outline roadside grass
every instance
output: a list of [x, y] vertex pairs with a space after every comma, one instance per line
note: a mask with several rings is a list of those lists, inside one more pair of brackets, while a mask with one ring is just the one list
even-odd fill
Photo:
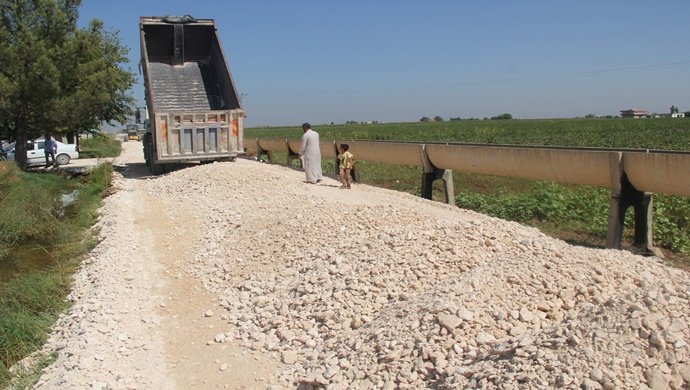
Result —
[[102, 133], [98, 133], [92, 137], [80, 140], [80, 158], [94, 158], [115, 157], [119, 156], [122, 150], [121, 142], [106, 134]]
[[28, 363], [28, 365], [20, 367], [16, 366], [14, 369], [12, 382], [9, 388], [13, 390], [27, 390], [32, 388], [38, 381], [43, 372], [43, 370], [51, 364], [58, 358], [56, 352], [48, 355], [37, 356], [36, 359]]
[[[52, 257], [51, 266], [20, 272], [8, 281], [0, 284], [0, 389], [24, 380], [15, 378], [8, 370], [20, 360], [41, 348], [57, 316], [70, 305], [64, 300], [70, 290], [73, 274], [80, 264], [81, 257], [95, 246], [96, 240], [90, 228], [96, 219], [103, 195], [109, 186], [112, 172], [112, 164], [101, 164], [88, 175], [80, 178], [70, 179], [47, 173], [26, 173], [18, 169], [15, 163], [0, 163], [0, 246], [5, 254], [28, 247], [43, 248]], [[57, 200], [61, 195], [78, 189], [79, 193], [77, 201], [65, 209], [63, 218], [55, 211], [60, 205]], [[27, 373], [36, 377], [36, 367], [28, 367]], [[34, 364], [40, 365], [45, 362], [46, 357], [39, 357]], [[0, 256], [0, 261], [5, 261], [5, 256]]]
[[24, 243], [46, 246], [51, 243], [64, 241], [67, 233], [61, 221], [57, 221], [53, 211], [60, 194], [72, 191], [76, 188], [76, 183], [62, 178], [56, 175], [43, 173], [24, 173], [12, 162], [5, 162], [0, 170], [0, 239], [0, 257], [6, 255], [9, 250]]

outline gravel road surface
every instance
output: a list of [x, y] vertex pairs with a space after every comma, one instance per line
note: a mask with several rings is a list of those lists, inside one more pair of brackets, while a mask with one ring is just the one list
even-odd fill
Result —
[[61, 317], [42, 352], [57, 353], [57, 360], [47, 368], [35, 388], [138, 389], [291, 389], [298, 388], [359, 389], [478, 388], [688, 389], [690, 382], [690, 275], [663, 265], [656, 259], [619, 251], [575, 247], [542, 234], [538, 230], [404, 194], [363, 185], [344, 190], [330, 177], [317, 185], [305, 184], [302, 171], [248, 160], [195, 166], [158, 177], [147, 176], [139, 142], [126, 142], [122, 156], [116, 159], [115, 193], [106, 198], [97, 227], [102, 239], [75, 276], [71, 309]]

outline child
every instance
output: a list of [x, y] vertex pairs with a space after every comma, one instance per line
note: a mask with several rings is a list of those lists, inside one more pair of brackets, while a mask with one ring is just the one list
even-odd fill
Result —
[[342, 184], [340, 188], [343, 189], [351, 189], [351, 170], [353, 167], [354, 162], [354, 158], [353, 154], [348, 151], [350, 145], [346, 144], [340, 144], [340, 153], [338, 157], [339, 161], [339, 167], [340, 179]]

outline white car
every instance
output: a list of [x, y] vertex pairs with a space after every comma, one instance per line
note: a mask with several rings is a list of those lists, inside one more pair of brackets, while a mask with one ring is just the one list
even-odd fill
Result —
[[[45, 165], [44, 139], [38, 139], [27, 142], [27, 166], [36, 165]], [[75, 144], [65, 144], [55, 140], [57, 146], [57, 150], [55, 154], [55, 160], [57, 165], [64, 165], [69, 163], [73, 159], [78, 159], [79, 155]], [[7, 156], [8, 160], [15, 160], [15, 149], [14, 147], [7, 151]]]
[[8, 151], [14, 148], [15, 143], [11, 143], [1, 139], [0, 144], [0, 161], [8, 160], [7, 159], [7, 155]]

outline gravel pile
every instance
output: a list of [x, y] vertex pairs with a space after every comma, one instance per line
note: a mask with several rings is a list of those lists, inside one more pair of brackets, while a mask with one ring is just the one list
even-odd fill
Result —
[[205, 287], [217, 293], [228, 328], [209, 341], [209, 349], [234, 337], [249, 349], [270, 352], [292, 367], [281, 375], [283, 387], [370, 388], [550, 388], [554, 387], [682, 389], [690, 387], [690, 275], [660, 264], [656, 258], [644, 258], [626, 252], [575, 247], [544, 235], [537, 230], [403, 194], [360, 185], [341, 191], [336, 180], [326, 179], [319, 185], [304, 184], [302, 172], [240, 159], [234, 163], [211, 164], [176, 172], [146, 183], [149, 192], [172, 207], [193, 204], [204, 224], [203, 242], [198, 243], [190, 270], [202, 280]]

